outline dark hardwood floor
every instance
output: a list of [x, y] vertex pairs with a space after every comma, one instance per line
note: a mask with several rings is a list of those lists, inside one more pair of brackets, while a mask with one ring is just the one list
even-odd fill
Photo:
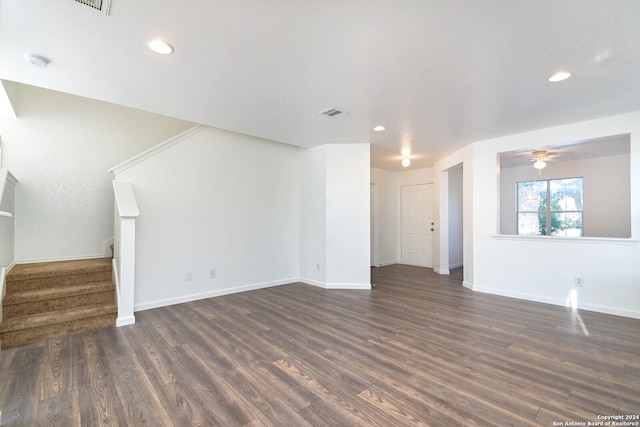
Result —
[[138, 426], [391, 426], [414, 425], [447, 426], [550, 426], [573, 422], [598, 422], [600, 416], [640, 414], [640, 320], [612, 316], [476, 293], [461, 287], [460, 271], [449, 277], [436, 275], [429, 269], [396, 265], [372, 270], [373, 290], [324, 290], [299, 283], [139, 312], [136, 325], [85, 333], [0, 351], [0, 409], [2, 426]]

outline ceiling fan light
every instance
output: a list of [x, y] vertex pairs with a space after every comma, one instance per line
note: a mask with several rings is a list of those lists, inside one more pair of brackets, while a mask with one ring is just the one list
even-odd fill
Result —
[[538, 160], [533, 164], [534, 168], [535, 168], [539, 170], [544, 168], [546, 166], [546, 162], [541, 160]]
[[571, 77], [572, 73], [564, 71], [559, 71], [548, 78], [548, 81], [553, 83], [562, 81], [567, 79]]
[[174, 48], [168, 43], [163, 40], [159, 39], [155, 39], [148, 43], [148, 47], [153, 51], [160, 54], [164, 55], [168, 55], [174, 53]]

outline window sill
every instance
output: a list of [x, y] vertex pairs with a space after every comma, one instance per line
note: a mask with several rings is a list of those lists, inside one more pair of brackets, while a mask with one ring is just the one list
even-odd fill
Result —
[[634, 245], [639, 243], [640, 239], [636, 238], [617, 238], [595, 237], [575, 237], [553, 236], [531, 236], [513, 235], [497, 234], [491, 236], [494, 238], [500, 240], [538, 241], [553, 242], [576, 243], [603, 244]]

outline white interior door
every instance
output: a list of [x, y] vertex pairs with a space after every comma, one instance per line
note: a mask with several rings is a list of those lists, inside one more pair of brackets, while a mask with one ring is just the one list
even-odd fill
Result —
[[433, 192], [433, 184], [420, 184], [422, 185], [404, 186], [401, 189], [401, 263], [406, 264], [427, 267], [433, 267], [433, 229], [434, 231], [432, 206]]

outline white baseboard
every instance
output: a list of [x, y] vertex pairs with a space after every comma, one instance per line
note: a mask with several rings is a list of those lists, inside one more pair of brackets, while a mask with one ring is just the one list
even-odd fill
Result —
[[463, 287], [464, 287], [473, 291], [474, 290], [474, 285], [472, 283], [465, 281], [462, 282]]
[[387, 260], [389, 261], [379, 262], [377, 266], [380, 267], [382, 267], [396, 264], [398, 263], [397, 260]]
[[449, 270], [457, 268], [463, 267], [464, 264], [461, 261], [460, 263], [456, 263], [449, 266]]
[[330, 289], [337, 290], [335, 289], [352, 290], [371, 290], [371, 284], [365, 283], [325, 283], [325, 289]]
[[[531, 294], [529, 294], [500, 289], [481, 287], [471, 287], [470, 289], [479, 292], [518, 299], [566, 307], [566, 299], [557, 298]], [[630, 310], [611, 307], [596, 304], [584, 303], [578, 303], [578, 310], [582, 310], [591, 311], [625, 317], [640, 319], [640, 311]]]
[[186, 295], [143, 303], [134, 305], [134, 311], [142, 311], [150, 309], [173, 305], [188, 302], [209, 298], [260, 289], [288, 284], [299, 282], [299, 278], [288, 278], [290, 279], [285, 279], [233, 287], [224, 289], [220, 289], [201, 293]]
[[304, 284], [305, 284], [325, 289], [325, 285], [324, 282], [317, 281], [315, 280], [302, 277], [301, 276], [298, 281]]
[[309, 285], [326, 289], [330, 289], [337, 290], [335, 289], [352, 290], [371, 290], [371, 284], [363, 283], [328, 283], [306, 278], [299, 278], [299, 282]]
[[636, 319], [640, 319], [640, 311], [629, 310], [625, 309], [620, 309], [612, 307], [605, 306], [585, 303], [581, 304], [579, 303], [578, 309], [581, 310], [592, 311], [624, 317], [627, 317]]
[[13, 268], [16, 266], [16, 262], [12, 262], [10, 265], [5, 268], [5, 274], [8, 274], [11, 270]]
[[128, 325], [135, 324], [135, 314], [134, 316], [118, 317], [116, 320], [116, 327], [126, 326]]
[[9, 266], [0, 268], [0, 321], [2, 321], [2, 302], [6, 294], [6, 277], [12, 268], [16, 265], [13, 261]]
[[120, 286], [118, 272], [119, 271], [118, 266], [118, 265], [116, 258], [112, 259], [112, 282], [114, 283], [116, 290], [116, 300], [119, 307], [120, 299]]
[[114, 237], [111, 237], [111, 238], [107, 240], [103, 243], [104, 251], [104, 257], [111, 258], [112, 256], [111, 245], [114, 244]]
[[445, 269], [441, 270], [437, 268], [434, 267], [433, 270], [436, 273], [442, 275], [448, 275], [450, 274], [450, 270], [449, 269]]

